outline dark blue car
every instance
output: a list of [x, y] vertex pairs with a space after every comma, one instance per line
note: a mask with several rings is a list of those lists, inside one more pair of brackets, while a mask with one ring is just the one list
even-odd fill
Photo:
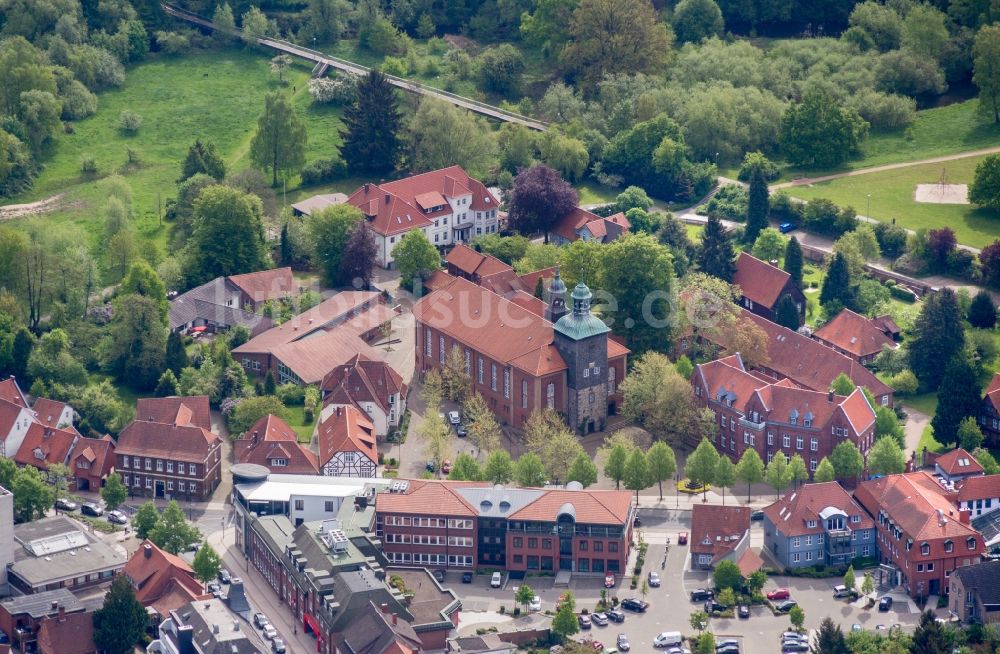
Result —
[[779, 225], [779, 231], [783, 234], [785, 234], [795, 230], [798, 226], [794, 223], [790, 222], [786, 222]]

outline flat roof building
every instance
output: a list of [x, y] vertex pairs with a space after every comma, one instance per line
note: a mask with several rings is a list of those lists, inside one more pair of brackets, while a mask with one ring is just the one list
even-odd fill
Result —
[[9, 566], [9, 583], [22, 592], [28, 594], [60, 588], [74, 590], [110, 582], [116, 573], [121, 571], [126, 562], [124, 553], [85, 532], [79, 524], [63, 516], [55, 516], [13, 526], [13, 537], [19, 547], [15, 549], [14, 563]]

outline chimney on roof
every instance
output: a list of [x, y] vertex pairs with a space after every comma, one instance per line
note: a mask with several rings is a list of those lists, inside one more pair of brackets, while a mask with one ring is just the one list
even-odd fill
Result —
[[963, 509], [959, 511], [959, 520], [961, 524], [967, 525], [967, 526], [971, 524], [971, 520], [970, 511], [967, 509]]
[[65, 622], [66, 610], [64, 606], [60, 605], [58, 608], [58, 621], [61, 622]]
[[388, 609], [388, 604], [386, 603], [382, 603], [379, 608], [383, 614], [388, 614], [389, 610]]
[[366, 194], [369, 190], [369, 183], [366, 183], [362, 186], [364, 186], [364, 191]]
[[834, 393], [832, 390], [828, 392], [828, 402], [830, 402], [832, 403], [834, 399]]
[[56, 601], [52, 601], [51, 604], [51, 609], [52, 611], [56, 611], [59, 607], [59, 603]]
[[385, 195], [385, 203], [390, 203], [391, 199], [391, 195], [387, 193]]
[[220, 629], [218, 624], [213, 624], [212, 626], [212, 630], [214, 634], [218, 634], [220, 633]]
[[398, 624], [398, 614], [394, 613], [392, 613], [392, 622], [393, 626], [397, 626]]
[[255, 445], [257, 443], [259, 435], [259, 431], [255, 430], [252, 435], [251, 440], [251, 444]]
[[193, 644], [193, 629], [192, 625], [187, 624], [185, 625], [181, 625], [176, 628], [179, 654], [195, 654], [195, 650]]
[[151, 558], [152, 554], [152, 546], [148, 543], [147, 543], [143, 545], [144, 554], [144, 558], [148, 559]]

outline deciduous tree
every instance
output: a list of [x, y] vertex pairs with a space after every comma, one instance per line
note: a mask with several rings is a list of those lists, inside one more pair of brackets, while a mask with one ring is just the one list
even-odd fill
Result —
[[146, 539], [155, 526], [159, 516], [159, 512], [154, 503], [150, 500], [141, 505], [132, 518], [132, 524], [138, 539]]
[[717, 464], [714, 476], [714, 483], [722, 492], [722, 502], [725, 506], [725, 489], [730, 488], [734, 485], [737, 479], [735, 465], [728, 456], [720, 455]]
[[192, 287], [219, 276], [232, 275], [260, 270], [266, 263], [263, 227], [263, 205], [258, 197], [227, 186], [218, 185], [205, 188], [198, 195], [194, 205], [194, 219], [195, 227], [186, 249], [186, 266], [188, 282]]
[[665, 442], [659, 441], [651, 446], [647, 453], [647, 460], [649, 468], [650, 480], [657, 482], [659, 490], [659, 496], [662, 501], [663, 497], [663, 482], [671, 480], [676, 471], [676, 459], [673, 451]]
[[[691, 482], [702, 486], [706, 486], [712, 483], [717, 469], [719, 455], [715, 448], [707, 438], [703, 438], [697, 447], [687, 458], [684, 468], [684, 473]], [[702, 496], [707, 499], [707, 490]]]
[[150, 619], [145, 608], [136, 598], [132, 583], [126, 575], [118, 573], [113, 580], [101, 608], [93, 613], [93, 639], [98, 648], [111, 654], [128, 654], [134, 651], [136, 644], [140, 643]]
[[836, 474], [832, 464], [827, 457], [823, 457], [820, 461], [813, 475], [813, 481], [819, 483], [832, 481], [836, 478]]
[[968, 416], [962, 420], [959, 424], [957, 432], [957, 439], [959, 446], [970, 452], [981, 446], [984, 440], [984, 436], [977, 423], [976, 418], [972, 416]]
[[735, 590], [739, 588], [742, 582], [742, 577], [739, 568], [733, 561], [727, 560], [723, 560], [717, 564], [712, 575], [713, 582], [716, 588], [721, 589], [730, 589]]
[[973, 180], [968, 189], [968, 198], [971, 203], [994, 210], [1000, 209], [1000, 155], [993, 154], [985, 156], [976, 166]]
[[485, 480], [495, 484], [506, 484], [514, 479], [515, 471], [514, 463], [507, 451], [498, 449], [490, 452], [485, 464], [483, 472]]
[[566, 482], [574, 481], [578, 482], [585, 488], [597, 482], [597, 467], [586, 453], [579, 453], [573, 460], [566, 475]]
[[721, 10], [714, 0], [681, 0], [675, 7], [673, 17], [673, 28], [679, 43], [699, 42], [706, 38], [720, 35], [725, 27]]
[[607, 245], [602, 260], [601, 285], [604, 291], [613, 295], [617, 300], [617, 310], [612, 327], [616, 333], [624, 336], [633, 352], [645, 352], [651, 350], [662, 350], [668, 347], [671, 327], [674, 278], [672, 260], [668, 249], [657, 242], [656, 238], [648, 234], [626, 234]]
[[469, 453], [463, 452], [457, 455], [447, 479], [461, 481], [481, 481], [483, 478], [483, 472], [477, 461]]
[[547, 243], [549, 230], [560, 220], [577, 206], [578, 195], [571, 185], [561, 178], [555, 170], [543, 164], [537, 164], [519, 172], [515, 178], [510, 200], [508, 219], [512, 228], [525, 235], [542, 232]]
[[[365, 232], [363, 215], [359, 209], [347, 204], [341, 204], [325, 208], [309, 216], [306, 224], [312, 246], [312, 262], [322, 271], [324, 283], [330, 286], [350, 283], [351, 279], [343, 277], [342, 273], [356, 266], [360, 268], [373, 265], [371, 260], [350, 261], [346, 258], [348, 254], [359, 254], [363, 256], [369, 254], [364, 252], [348, 252], [348, 245], [352, 235], [358, 228]], [[363, 235], [353, 245], [364, 249]]]
[[484, 119], [442, 100], [426, 97], [420, 101], [418, 109], [408, 123], [406, 139], [409, 147], [411, 164], [416, 172], [432, 170], [458, 165], [475, 178], [485, 176], [496, 158], [497, 145], [492, 132]]
[[293, 174], [305, 164], [305, 152], [308, 137], [305, 125], [296, 113], [289, 99], [282, 93], [276, 91], [265, 96], [265, 109], [258, 119], [257, 130], [250, 144], [250, 158], [255, 165], [264, 170], [270, 169], [272, 173], [272, 185], [277, 186], [279, 172]]
[[765, 465], [756, 450], [752, 448], [746, 448], [736, 466], [735, 472], [737, 479], [747, 483], [747, 501], [748, 505], [750, 501], [750, 488], [752, 484], [759, 483], [763, 481], [765, 477]]
[[791, 105], [787, 108], [781, 124], [780, 137], [780, 146], [789, 162], [796, 166], [823, 168], [836, 166], [854, 155], [867, 135], [868, 125], [855, 110], [843, 106], [834, 99], [823, 93], [814, 91], [806, 94], [801, 103]]
[[208, 544], [207, 540], [203, 540], [191, 564], [196, 578], [204, 584], [207, 584], [216, 578], [221, 567], [222, 562], [219, 556], [212, 546]]
[[622, 413], [631, 420], [638, 422], [657, 439], [661, 439], [672, 445], [677, 445], [694, 430], [698, 419], [698, 413], [689, 381], [680, 375], [666, 356], [655, 352], [647, 352], [637, 360], [628, 376], [621, 383], [619, 389], [623, 396]]
[[982, 112], [992, 116], [995, 123], [1000, 123], [1000, 27], [994, 24], [981, 27], [976, 35], [973, 51], [974, 70], [973, 80], [980, 90], [979, 104]]
[[148, 535], [149, 539], [162, 549], [174, 555], [187, 548], [190, 544], [201, 540], [201, 534], [197, 527], [187, 522], [183, 511], [176, 500], [171, 500], [163, 511], [159, 514], [156, 524], [150, 531]]
[[797, 485], [803, 482], [808, 481], [809, 477], [809, 473], [804, 460], [800, 454], [796, 453], [790, 458], [788, 469], [788, 475], [791, 482]]
[[776, 497], [788, 486], [791, 481], [791, 472], [787, 458], [784, 453], [779, 451], [775, 453], [772, 459], [767, 465], [765, 473], [765, 479], [768, 485], [775, 489]]
[[103, 364], [120, 382], [138, 390], [153, 390], [165, 367], [167, 329], [164, 325], [159, 302], [151, 298], [138, 295], [128, 295], [115, 301], [113, 317], [103, 352]]
[[47, 484], [41, 472], [33, 466], [25, 466], [18, 469], [14, 475], [11, 490], [14, 495], [14, 512], [19, 522], [28, 522], [43, 517], [48, 509], [52, 507], [55, 500], [55, 490]]
[[116, 509], [124, 503], [128, 496], [128, 490], [124, 484], [119, 473], [115, 472], [108, 475], [105, 485], [100, 492], [105, 505], [110, 512]]
[[761, 229], [757, 237], [753, 242], [753, 247], [751, 251], [754, 257], [767, 262], [780, 260], [786, 249], [786, 240], [777, 229], [766, 227], [766, 220], [765, 227]]
[[605, 453], [604, 475], [616, 483], [616, 489], [620, 488], [620, 484], [625, 478], [625, 474], [626, 466], [630, 452], [634, 448], [634, 444], [628, 443], [624, 437], [612, 443], [610, 447], [604, 447]]
[[564, 601], [560, 605], [558, 611], [553, 619], [551, 628], [553, 633], [563, 641], [579, 631], [579, 626], [577, 617], [574, 613], [572, 603]]
[[838, 479], [852, 479], [858, 476], [862, 472], [864, 464], [864, 460], [856, 445], [849, 441], [843, 441], [834, 448], [829, 458]]
[[422, 281], [434, 271], [438, 270], [440, 266], [440, 255], [421, 230], [411, 230], [402, 237], [399, 243], [392, 251], [392, 255], [400, 274], [401, 283], [406, 287], [415, 288], [418, 281]]
[[514, 466], [514, 478], [518, 485], [524, 487], [541, 487], [545, 485], [547, 479], [545, 468], [540, 458], [534, 453], [528, 452], [519, 457]]
[[649, 468], [645, 453], [636, 447], [630, 454], [625, 467], [625, 473], [624, 484], [627, 489], [635, 491], [637, 503], [639, 491], [647, 488], [650, 484], [650, 479]]

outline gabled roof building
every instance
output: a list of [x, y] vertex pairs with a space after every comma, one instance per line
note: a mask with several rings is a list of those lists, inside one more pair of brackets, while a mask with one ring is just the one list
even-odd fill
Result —
[[788, 458], [796, 454], [802, 455], [811, 473], [815, 471], [822, 458], [829, 456], [839, 443], [848, 440], [855, 444], [864, 455], [874, 443], [875, 412], [861, 389], [856, 389], [848, 396], [837, 395], [832, 392], [819, 392], [797, 387], [788, 380], [773, 381], [765, 376], [748, 372], [739, 353], [696, 366], [692, 378], [696, 402], [712, 411], [718, 429], [711, 439], [719, 451], [737, 462], [746, 449], [755, 449], [767, 464], [779, 450]]
[[804, 484], [784, 495], [778, 500], [764, 509], [765, 549], [786, 569], [815, 566], [846, 567], [859, 558], [874, 558], [876, 554], [876, 534], [874, 521], [838, 482]]
[[335, 409], [352, 406], [362, 410], [372, 422], [377, 436], [383, 438], [391, 431], [399, 427], [400, 421], [406, 410], [407, 387], [402, 378], [389, 364], [380, 359], [374, 359], [362, 354], [356, 354], [341, 365], [336, 366], [325, 376], [320, 387], [323, 400], [321, 420], [326, 420]]
[[956, 616], [964, 623], [997, 624], [1000, 620], [1000, 561], [987, 561], [974, 565], [958, 568], [950, 578], [949, 607], [951, 614]]
[[321, 473], [326, 476], [357, 477], [376, 477], [378, 462], [375, 428], [371, 420], [355, 406], [336, 406], [318, 426], [317, 435]]
[[741, 296], [739, 303], [745, 309], [770, 321], [775, 321], [777, 306], [783, 296], [790, 296], [795, 304], [801, 324], [805, 314], [806, 300], [801, 290], [792, 282], [790, 274], [771, 264], [760, 260], [745, 252], [741, 252], [737, 260], [732, 283], [740, 288]]
[[319, 474], [319, 464], [315, 453], [306, 446], [298, 442], [298, 434], [279, 417], [269, 414], [260, 418], [242, 437], [233, 442], [234, 462], [244, 464], [248, 463], [260, 465], [274, 472], [289, 474]]
[[138, 601], [162, 619], [168, 617], [170, 612], [180, 608], [195, 600], [210, 598], [211, 594], [206, 594], [203, 585], [196, 578], [191, 566], [179, 557], [164, 551], [149, 540], [145, 540], [126, 563], [122, 571], [131, 582]]
[[719, 562], [726, 560], [736, 563], [749, 548], [750, 540], [750, 507], [710, 505], [697, 503], [692, 506], [691, 531], [689, 546], [692, 569], [713, 569]]
[[607, 217], [603, 217], [580, 207], [575, 207], [572, 211], [558, 221], [549, 233], [550, 238], [557, 246], [579, 240], [590, 242], [610, 243], [631, 229], [630, 221], [620, 212]]
[[446, 168], [416, 175], [399, 180], [379, 184], [367, 183], [350, 195], [346, 202], [361, 210], [375, 239], [377, 247], [376, 260], [380, 266], [390, 268], [393, 262], [392, 251], [406, 233], [419, 228], [431, 243], [439, 247], [470, 241], [476, 236], [499, 231], [498, 209], [501, 203], [481, 182], [471, 177], [457, 165]]
[[884, 348], [894, 349], [898, 346], [892, 337], [886, 333], [883, 323], [865, 317], [845, 308], [831, 320], [818, 329], [813, 334], [813, 338], [862, 364], [870, 364]]
[[293, 295], [297, 287], [289, 267], [285, 267], [238, 275], [219, 277], [187, 291], [170, 301], [169, 326], [172, 331], [181, 331], [204, 326], [208, 331], [224, 331], [235, 326], [246, 326], [254, 337], [274, 325], [272, 319], [259, 315], [265, 303]]

